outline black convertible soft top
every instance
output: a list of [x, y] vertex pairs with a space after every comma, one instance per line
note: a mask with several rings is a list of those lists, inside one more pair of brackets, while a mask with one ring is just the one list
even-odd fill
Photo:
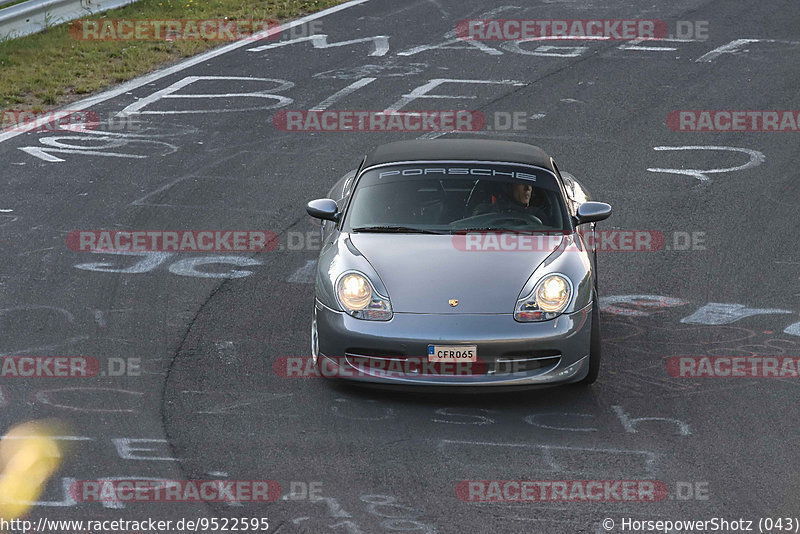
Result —
[[517, 142], [477, 139], [437, 139], [435, 140], [416, 140], [395, 142], [382, 145], [373, 150], [367, 157], [365, 167], [381, 164], [405, 161], [441, 161], [445, 160], [488, 161], [530, 164], [554, 171], [550, 158], [541, 148], [531, 145]]

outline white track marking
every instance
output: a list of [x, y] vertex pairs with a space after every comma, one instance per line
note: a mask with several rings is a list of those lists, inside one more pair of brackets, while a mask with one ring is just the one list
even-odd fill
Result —
[[433, 90], [446, 83], [459, 84], [498, 85], [526, 86], [524, 82], [512, 80], [490, 80], [458, 79], [440, 78], [438, 79], [432, 79], [428, 82], [415, 88], [409, 93], [404, 95], [396, 102], [384, 110], [385, 113], [395, 113], [415, 100], [420, 99], [477, 99], [478, 97], [474, 95], [444, 95], [428, 94]]
[[[273, 109], [279, 107], [284, 107], [292, 103], [293, 99], [268, 92], [201, 94], [172, 94], [191, 84], [202, 81], [230, 80], [239, 81], [255, 81], [276, 83], [279, 87], [269, 90], [278, 93], [294, 87], [294, 83], [280, 79], [232, 76], [188, 76], [124, 108], [117, 116], [126, 116], [136, 114], [171, 115], [182, 114], [195, 114], [216, 113]], [[274, 104], [248, 108], [195, 109], [187, 110], [166, 110], [140, 111], [145, 107], [162, 99], [187, 99], [196, 98], [209, 99], [222, 98], [227, 99], [236, 97], [263, 98], [277, 100]]]
[[365, 77], [353, 83], [329, 97], [310, 109], [310, 111], [324, 111], [334, 103], [371, 83], [377, 79], [373, 77]]
[[64, 159], [54, 156], [50, 153], [61, 153], [99, 156], [140, 159], [147, 158], [145, 155], [139, 155], [108, 152], [104, 152], [92, 150], [63, 149], [36, 147], [22, 147], [19, 149], [25, 152], [44, 161], [53, 163], [66, 161]]
[[502, 55], [503, 52], [487, 45], [480, 41], [472, 40], [464, 40], [459, 38], [455, 38], [436, 45], [423, 45], [415, 47], [397, 54], [399, 56], [410, 56], [430, 50], [477, 50], [485, 53], [489, 55]]
[[[653, 41], [650, 39], [646, 39], [643, 38], [639, 39], [635, 39], [620, 45], [617, 48], [621, 50], [648, 51], [677, 51], [678, 47], [650, 46], [640, 46], [641, 43]], [[663, 38], [662, 38], [657, 40], [657, 42], [676, 42], [680, 43], [701, 42], [697, 39]]]
[[297, 269], [287, 280], [287, 282], [309, 284], [314, 283], [316, 271], [317, 260], [307, 260], [305, 265]]
[[259, 52], [286, 46], [297, 43], [310, 41], [315, 49], [323, 49], [346, 46], [368, 42], [372, 42], [373, 46], [370, 56], [385, 56], [389, 51], [389, 36], [382, 35], [362, 38], [332, 43], [328, 43], [328, 36], [323, 33], [318, 35], [306, 36], [295, 39], [278, 42], [248, 49], [249, 52]]
[[672, 297], [657, 295], [614, 295], [610, 296], [601, 297], [600, 302], [601, 312], [630, 317], [640, 317], [652, 315], [651, 313], [640, 308], [653, 309], [662, 309], [670, 307], [681, 306], [687, 304], [686, 301]]
[[780, 314], [791, 314], [791, 310], [777, 309], [768, 309], [748, 308], [741, 304], [719, 303], [710, 302], [705, 305], [689, 316], [683, 318], [679, 321], [684, 324], [723, 325], [730, 324], [744, 318], [757, 315]]
[[546, 57], [579, 57], [589, 50], [588, 46], [581, 45], [567, 46], [560, 46], [549, 44], [543, 44], [532, 50], [526, 50], [521, 47], [521, 43], [534, 42], [567, 41], [604, 41], [610, 38], [606, 36], [593, 37], [587, 36], [543, 36], [507, 41], [503, 42], [500, 46], [507, 51], [517, 54]]
[[[442, 408], [435, 411], [437, 415], [450, 417], [451, 419], [442, 419], [436, 418], [431, 421], [438, 423], [466, 425], [480, 425], [495, 424], [494, 420], [484, 415], [473, 415], [461, 413], [455, 413], [455, 410], [468, 411], [471, 409], [468, 408], [446, 408]], [[493, 413], [495, 410], [481, 409], [472, 410], [485, 413]], [[456, 420], [451, 418], [461, 418]]]
[[146, 456], [135, 454], [138, 452], [157, 452], [156, 448], [148, 447], [140, 447], [135, 445], [145, 443], [154, 443], [167, 444], [167, 440], [163, 439], [139, 438], [112, 438], [111, 440], [115, 447], [118, 455], [122, 460], [138, 460], [161, 461], [179, 461], [175, 458], [170, 456]]
[[[38, 138], [38, 142], [45, 147], [37, 146], [22, 147], [18, 149], [47, 162], [63, 162], [64, 160], [52, 155], [52, 152], [84, 155], [105, 156], [127, 158], [146, 158], [146, 155], [106, 152], [106, 150], [118, 148], [136, 144], [143, 145], [161, 145], [168, 150], [160, 155], [165, 155], [177, 152], [178, 146], [163, 141], [148, 139], [144, 135], [119, 133], [87, 130], [83, 133], [92, 135], [75, 135], [47, 136]], [[90, 145], [76, 143], [76, 141], [88, 141], [96, 144]]]
[[112, 263], [104, 262], [85, 263], [74, 265], [75, 268], [83, 270], [101, 272], [131, 274], [139, 274], [151, 271], [159, 266], [166, 260], [172, 256], [172, 253], [158, 252], [141, 252], [119, 251], [110, 251], [92, 250], [91, 254], [106, 254], [126, 256], [142, 257], [142, 259], [130, 267], [125, 268], [115, 267]]
[[594, 420], [595, 416], [591, 414], [564, 412], [552, 412], [550, 413], [544, 413], [529, 415], [524, 418], [525, 422], [531, 425], [546, 429], [553, 430], [575, 432], [596, 432], [598, 429], [594, 427], [570, 427], [549, 425], [536, 421], [541, 418], [551, 416], [557, 416], [558, 418], [569, 417], [590, 418]]
[[[451, 30], [443, 35], [444, 42], [433, 45], [423, 45], [414, 47], [397, 54], [399, 56], [411, 56], [423, 52], [431, 50], [469, 50], [473, 51], [477, 50], [490, 55], [503, 55], [502, 51], [495, 49], [480, 41], [458, 38], [455, 30]], [[474, 19], [489, 19], [504, 11], [521, 9], [517, 6], [501, 6], [475, 16]]]
[[78, 504], [73, 497], [71, 492], [73, 486], [77, 481], [77, 479], [68, 477], [62, 477], [61, 482], [62, 490], [64, 497], [64, 501], [18, 501], [21, 503], [39, 507], [72, 507]]
[[184, 276], [206, 278], [242, 278], [253, 274], [253, 271], [232, 269], [224, 273], [218, 272], [209, 272], [198, 270], [198, 267], [211, 264], [229, 264], [240, 267], [257, 266], [262, 265], [262, 262], [248, 257], [232, 256], [205, 256], [203, 257], [191, 258], [180, 260], [169, 266], [169, 272], [177, 275]]
[[724, 146], [691, 145], [693, 146], [660, 146], [654, 147], [654, 151], [660, 151], [709, 150], [740, 152], [748, 155], [750, 159], [747, 163], [734, 167], [705, 170], [699, 169], [679, 169], [657, 168], [649, 168], [646, 170], [650, 172], [687, 175], [697, 178], [702, 183], [707, 183], [711, 181], [707, 174], [724, 173], [743, 170], [761, 165], [766, 159], [764, 154], [758, 151], [744, 148]]
[[24, 133], [41, 127], [46, 124], [60, 119], [76, 111], [84, 110], [128, 92], [217, 57], [251, 44], [255, 40], [259, 40], [270, 37], [280, 32], [364, 3], [370, 0], [351, 0], [344, 3], [284, 24], [239, 41], [234, 42], [195, 56], [165, 69], [159, 70], [124, 83], [112, 89], [70, 104], [68, 111], [56, 111], [43, 118], [9, 132], [0, 133], [0, 143]]
[[[97, 408], [81, 406], [76, 406], [54, 402], [51, 398], [51, 394], [61, 392], [82, 392], [97, 393], [104, 392], [113, 394], [115, 398], [119, 398], [120, 394], [144, 397], [145, 393], [115, 388], [68, 387], [37, 391], [35, 395], [37, 402], [54, 407], [73, 411], [86, 412], [115, 413], [137, 413], [138, 410], [134, 409]], [[107, 405], [99, 398], [93, 401], [99, 405]], [[140, 404], [140, 400], [135, 401]]]
[[690, 425], [680, 420], [674, 418], [656, 417], [648, 417], [632, 418], [619, 406], [616, 405], [611, 407], [617, 415], [626, 431], [629, 433], [637, 433], [636, 425], [645, 421], [656, 421], [673, 423], [678, 426], [679, 434], [684, 436], [691, 435]]
[[[562, 473], [578, 473], [585, 474], [581, 466], [565, 465], [568, 461], [577, 457], [581, 457], [585, 460], [592, 460], [588, 456], [595, 455], [620, 459], [628, 457], [641, 459], [644, 472], [650, 475], [654, 473], [659, 454], [646, 450], [631, 450], [610, 448], [582, 447], [520, 443], [512, 443], [443, 439], [438, 442], [437, 448], [442, 455], [464, 465], [471, 465], [465, 454], [456, 454], [458, 447], [469, 447], [481, 451], [483, 458], [487, 459], [507, 455], [516, 458], [523, 458], [522, 454], [527, 453], [524, 459], [538, 470]], [[561, 456], [563, 463], [556, 460], [557, 455]], [[448, 449], [457, 449], [449, 453]]]
[[747, 52], [747, 50], [738, 50], [744, 45], [762, 42], [771, 43], [779, 43], [793, 45], [800, 45], [800, 42], [796, 41], [792, 41], [771, 39], [737, 39], [725, 45], [719, 47], [707, 53], [694, 61], [697, 62], [712, 62], [723, 54], [736, 54], [740, 52]]
[[783, 332], [787, 334], [796, 336], [800, 336], [800, 322], [799, 322], [789, 325]]

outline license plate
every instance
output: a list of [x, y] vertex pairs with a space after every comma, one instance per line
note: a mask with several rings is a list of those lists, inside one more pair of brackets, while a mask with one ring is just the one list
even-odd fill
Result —
[[428, 362], [477, 362], [477, 345], [428, 345]]

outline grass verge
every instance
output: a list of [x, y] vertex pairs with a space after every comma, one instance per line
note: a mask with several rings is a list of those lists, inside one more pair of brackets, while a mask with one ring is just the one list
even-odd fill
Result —
[[[40, 33], [0, 42], [0, 110], [46, 110], [56, 108], [113, 85], [121, 83], [161, 67], [223, 44], [219, 41], [197, 40], [151, 41], [89, 41], [76, 39], [69, 32], [69, 22], [48, 29]], [[163, 20], [186, 19], [275, 19], [282, 21], [327, 8], [343, 2], [344, 0], [140, 0], [133, 4], [83, 19], [144, 19]]]

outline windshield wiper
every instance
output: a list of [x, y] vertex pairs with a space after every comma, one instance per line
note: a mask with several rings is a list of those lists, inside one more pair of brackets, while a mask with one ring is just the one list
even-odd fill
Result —
[[464, 228], [452, 229], [449, 233], [474, 232], [485, 231], [508, 232], [514, 233], [523, 232], [531, 232], [532, 230], [521, 228], [515, 228], [493, 227], [475, 227], [471, 228]]
[[451, 229], [450, 233], [472, 232], [485, 231], [510, 232], [511, 233], [540, 234], [555, 234], [562, 235], [564, 231], [560, 230], [541, 228], [532, 229], [524, 228], [487, 227], [473, 227], [471, 228], [461, 228]]
[[354, 233], [362, 232], [385, 233], [406, 233], [429, 234], [441, 235], [444, 232], [425, 229], [402, 226], [364, 226], [360, 227], [356, 227], [351, 230]]

